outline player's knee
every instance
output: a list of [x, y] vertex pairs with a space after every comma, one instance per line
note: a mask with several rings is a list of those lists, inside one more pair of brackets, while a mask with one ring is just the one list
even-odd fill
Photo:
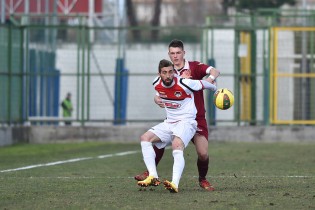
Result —
[[209, 157], [207, 152], [202, 152], [204, 153], [198, 153], [198, 159], [202, 160], [203, 161], [208, 159]]
[[140, 136], [140, 141], [143, 142], [149, 142], [150, 140], [148, 135], [146, 135], [146, 133]]
[[184, 150], [185, 146], [182, 140], [178, 138], [177, 138], [173, 140], [172, 145], [172, 149], [175, 150]]
[[159, 139], [156, 135], [149, 131], [140, 136], [140, 141], [143, 142], [153, 142], [151, 143], [158, 141]]

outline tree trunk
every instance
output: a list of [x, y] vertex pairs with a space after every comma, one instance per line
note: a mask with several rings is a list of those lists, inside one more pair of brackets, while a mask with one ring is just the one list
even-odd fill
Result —
[[[129, 25], [132, 27], [138, 27], [138, 23], [134, 9], [132, 0], [126, 0], [127, 18], [128, 16]], [[132, 32], [133, 40], [137, 41], [141, 40], [141, 33], [139, 29], [133, 29]]]
[[[152, 19], [151, 24], [152, 27], [156, 27], [160, 26], [160, 20], [161, 8], [162, 0], [155, 0], [154, 10], [154, 14]], [[156, 41], [158, 39], [159, 33], [159, 29], [152, 29], [151, 32], [151, 39], [152, 41]]]

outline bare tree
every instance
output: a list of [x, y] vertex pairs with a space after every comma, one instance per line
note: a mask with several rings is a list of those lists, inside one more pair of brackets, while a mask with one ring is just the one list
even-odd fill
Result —
[[223, 0], [222, 3], [223, 13], [224, 15], [228, 15], [228, 8], [235, 5], [235, 0]]
[[[160, 24], [160, 20], [161, 8], [162, 0], [155, 0], [154, 13], [151, 23], [151, 26], [156, 27], [158, 27]], [[153, 29], [151, 32], [151, 38], [153, 41], [157, 40], [159, 34], [159, 30], [157, 29]]]
[[141, 35], [140, 30], [135, 27], [138, 27], [138, 23], [137, 18], [135, 13], [133, 4], [132, 0], [126, 0], [126, 9], [128, 19], [130, 26], [134, 27], [136, 28], [132, 30], [132, 35], [134, 40], [137, 41], [141, 40]]
[[[155, 27], [153, 30], [152, 28], [151, 33], [151, 39], [153, 40], [157, 40], [159, 33], [159, 31], [156, 27], [161, 26], [160, 25], [160, 18], [161, 10], [162, 0], [154, 0], [154, 11], [150, 24], [151, 26]], [[130, 26], [135, 27], [139, 27], [138, 22], [134, 9], [133, 1], [131, 0], [126, 0], [127, 14]], [[140, 30], [136, 29], [135, 28], [132, 32], [132, 37], [133, 35], [134, 40], [138, 41], [141, 40], [141, 34]]]

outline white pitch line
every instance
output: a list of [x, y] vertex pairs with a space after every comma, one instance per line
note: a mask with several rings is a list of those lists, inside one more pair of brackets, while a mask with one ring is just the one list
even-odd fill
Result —
[[118, 156], [125, 156], [126, 155], [138, 153], [140, 151], [126, 151], [128, 152], [123, 152], [114, 154], [102, 155], [101, 155], [96, 158], [100, 158], [100, 159], [109, 157]]
[[[117, 156], [123, 156], [131, 154], [139, 153], [141, 151], [127, 151], [125, 152], [116, 153], [112, 154], [102, 155], [95, 157], [90, 157], [78, 158], [61, 161], [51, 162], [49, 163], [32, 165], [13, 169], [0, 170], [1, 173], [16, 171], [24, 170], [41, 167], [58, 165], [61, 164], [76, 162], [85, 160], [96, 159], [100, 159], [112, 157]], [[315, 178], [315, 176], [292, 175], [286, 176], [241, 176], [235, 175], [233, 176], [210, 176], [208, 177], [215, 178]], [[74, 177], [58, 177], [56, 178], [63, 179], [71, 179]], [[78, 178], [82, 178], [86, 179], [93, 178], [98, 178], [96, 177], [76, 177]], [[110, 178], [123, 178], [121, 177], [107, 177]], [[133, 177], [129, 177], [127, 178], [132, 178], [133, 180]], [[198, 176], [194, 176], [192, 177], [196, 177]], [[46, 178], [50, 178], [52, 177], [48, 177]], [[42, 177], [45, 178], [47, 177]]]
[[96, 158], [100, 159], [117, 156], [123, 156], [140, 152], [141, 151], [126, 151], [128, 152], [123, 152], [112, 154], [102, 155], [92, 158], [94, 157], [87, 157], [71, 159], [67, 160], [52, 162], [49, 163], [32, 165], [18, 168], [2, 170], [0, 172], [1, 173], [16, 171], [24, 170], [41, 167], [58, 165], [68, 163], [76, 162], [85, 160], [96, 159]]

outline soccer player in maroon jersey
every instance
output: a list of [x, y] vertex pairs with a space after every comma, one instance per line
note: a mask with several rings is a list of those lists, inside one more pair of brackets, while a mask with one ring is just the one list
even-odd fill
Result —
[[[204, 98], [202, 89], [194, 93], [195, 104], [197, 111], [196, 119], [198, 126], [197, 131], [192, 140], [195, 146], [198, 157], [197, 162], [198, 171], [199, 175], [199, 185], [206, 190], [211, 191], [215, 189], [206, 178], [208, 171], [209, 164], [208, 143], [208, 129], [205, 114]], [[171, 60], [177, 73], [183, 77], [200, 80], [206, 75], [210, 75], [209, 77], [212, 83], [219, 76], [220, 72], [213, 67], [202, 63], [197, 61], [188, 61], [184, 59], [185, 54], [184, 45], [181, 40], [172, 40], [169, 45], [169, 51], [168, 53]], [[159, 149], [155, 147], [154, 148], [156, 155], [155, 161], [157, 165], [161, 159], [164, 153], [164, 149]], [[137, 180], [144, 180], [148, 176], [148, 172], [146, 171], [134, 177]], [[161, 100], [157, 95], [154, 99], [155, 103], [161, 107], [165, 107]]]
[[147, 168], [149, 175], [143, 181], [138, 181], [138, 185], [142, 187], [152, 186], [156, 186], [160, 183], [155, 161], [155, 151], [153, 147], [154, 146], [161, 149], [170, 144], [172, 145], [172, 154], [174, 159], [173, 168], [172, 181], [164, 180], [164, 187], [170, 191], [177, 193], [180, 180], [185, 164], [185, 162], [183, 154], [184, 150], [192, 139], [196, 132], [197, 126], [196, 116], [197, 112], [194, 99], [194, 93], [200, 90], [207, 89], [216, 90], [216, 85], [211, 83], [213, 81], [208, 78], [204, 80], [196, 80], [181, 78], [174, 70], [172, 62], [164, 59], [159, 62], [159, 76], [154, 80], [153, 84], [157, 95], [165, 106], [166, 116], [167, 116], [165, 120], [151, 128], [141, 136], [141, 146], [144, 162]]

